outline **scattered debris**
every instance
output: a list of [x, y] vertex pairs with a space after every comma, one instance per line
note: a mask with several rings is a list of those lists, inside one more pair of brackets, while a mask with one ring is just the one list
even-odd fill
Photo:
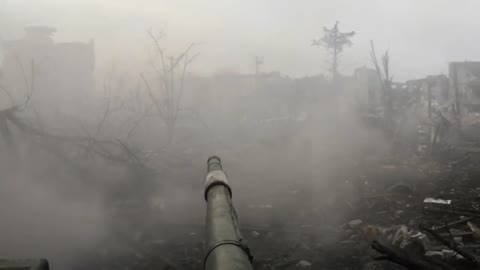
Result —
[[409, 194], [413, 192], [413, 190], [412, 186], [408, 184], [403, 182], [398, 182], [400, 183], [395, 183], [395, 184], [387, 188], [388, 192], [395, 193], [405, 194]]
[[422, 202], [426, 203], [439, 204], [443, 204], [450, 205], [452, 201], [451, 200], [447, 200], [432, 198], [424, 198], [426, 199]]
[[309, 268], [313, 265], [311, 263], [305, 260], [303, 260], [299, 261], [296, 265], [296, 267], [303, 269], [308, 268]]
[[252, 231], [251, 234], [251, 236], [255, 238], [260, 236], [260, 233], [256, 231]]
[[471, 222], [467, 222], [467, 224], [472, 232], [473, 232], [475, 238], [480, 239], [480, 228], [478, 226]]
[[355, 220], [350, 221], [348, 224], [349, 227], [353, 229], [358, 228], [363, 224], [363, 221], [359, 219], [355, 219]]

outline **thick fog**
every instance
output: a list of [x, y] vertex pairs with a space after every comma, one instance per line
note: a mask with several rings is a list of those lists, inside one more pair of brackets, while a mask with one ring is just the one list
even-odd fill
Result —
[[[342, 224], [367, 182], [362, 176], [391, 161], [386, 157], [393, 151], [401, 156], [418, 150], [412, 143], [419, 122], [416, 117], [425, 115], [423, 99], [412, 105], [411, 96], [405, 97], [400, 92], [392, 121], [399, 125], [388, 132], [378, 127], [377, 115], [387, 111], [379, 94], [386, 81], [392, 89], [407, 89], [407, 80], [448, 73], [448, 62], [478, 59], [480, 54], [476, 47], [478, 22], [474, 21], [480, 2], [472, 0], [381, 1], [377, 0], [356, 1], [216, 0], [207, 1], [165, 0], [0, 0], [0, 228], [0, 258], [49, 258], [54, 269], [108, 269], [102, 264], [122, 258], [145, 259], [148, 252], [135, 248], [144, 243], [161, 245], [172, 236], [164, 229], [169, 226], [202, 226], [204, 221], [203, 179], [208, 155], [220, 155], [231, 180], [235, 201], [243, 224], [262, 227], [336, 226]], [[338, 56], [338, 70], [333, 77], [331, 49], [312, 45], [312, 41], [324, 35], [324, 28], [332, 28], [338, 20], [341, 33], [354, 31], [350, 46], [345, 46]], [[372, 63], [370, 41], [374, 43], [379, 58], [387, 49], [390, 56], [390, 76], [380, 79]], [[186, 230], [184, 237], [196, 235]]]

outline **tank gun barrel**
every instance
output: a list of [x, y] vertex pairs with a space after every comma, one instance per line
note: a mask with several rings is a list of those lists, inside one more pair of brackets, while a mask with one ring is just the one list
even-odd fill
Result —
[[227, 176], [223, 170], [220, 158], [216, 156], [211, 156], [207, 162], [208, 166], [204, 194], [207, 205], [206, 223], [207, 229], [207, 250], [204, 261], [204, 269], [211, 270], [252, 270], [252, 256], [245, 240], [242, 236], [238, 227], [238, 217], [232, 202], [232, 191], [229, 185]]

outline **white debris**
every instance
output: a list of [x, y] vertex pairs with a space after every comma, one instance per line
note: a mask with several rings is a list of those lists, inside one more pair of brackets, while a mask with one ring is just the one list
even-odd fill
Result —
[[452, 201], [453, 200], [446, 200], [434, 198], [425, 198], [423, 202], [425, 203], [442, 204], [450, 205]]
[[362, 223], [363, 225], [363, 221], [359, 219], [355, 219], [355, 220], [350, 221], [348, 224], [349, 227], [354, 228], [358, 228]]

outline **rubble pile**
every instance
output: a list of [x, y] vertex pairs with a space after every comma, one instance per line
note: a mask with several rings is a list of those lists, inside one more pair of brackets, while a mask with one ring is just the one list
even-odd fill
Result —
[[[479, 246], [478, 227], [480, 192], [477, 174], [480, 159], [475, 152], [463, 150], [474, 148], [464, 148], [462, 150], [456, 149], [434, 160], [430, 159], [402, 165], [409, 171], [415, 171], [416, 177], [407, 182], [398, 182], [392, 185], [387, 189], [388, 193], [381, 196], [375, 195], [379, 190], [372, 190], [374, 194], [365, 197], [364, 204], [360, 204], [352, 213], [357, 213], [355, 224], [360, 220], [366, 225], [357, 230], [352, 231], [347, 230], [346, 238], [356, 234], [358, 239], [374, 241], [372, 247], [383, 255], [384, 260], [394, 261], [405, 266], [409, 269], [477, 269], [480, 252]], [[401, 168], [392, 165], [389, 169], [396, 170], [395, 175], [402, 175]]]

